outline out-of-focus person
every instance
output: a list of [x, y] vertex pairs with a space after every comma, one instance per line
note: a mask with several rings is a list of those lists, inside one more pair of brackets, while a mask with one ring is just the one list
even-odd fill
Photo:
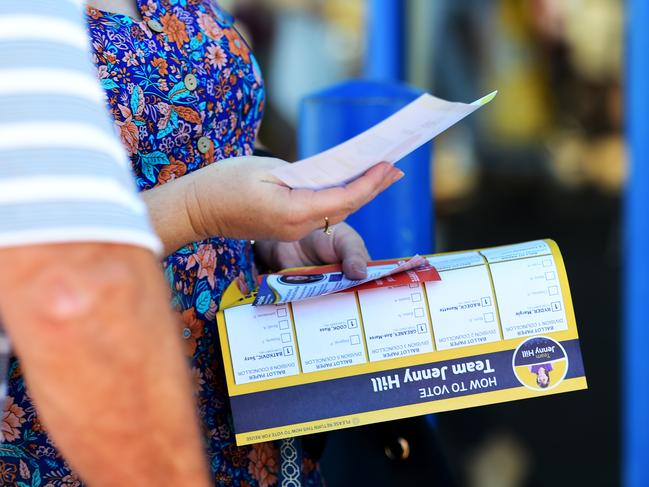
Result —
[[[189, 376], [166, 297], [164, 282], [154, 253], [162, 248], [150, 226], [144, 206], [136, 194], [127, 161], [105, 113], [104, 101], [90, 64], [80, 2], [26, 0], [0, 3], [0, 284], [0, 315], [21, 364], [12, 358], [9, 368], [11, 386], [5, 401], [0, 448], [0, 485], [80, 485], [80, 480], [68, 468], [52, 443], [92, 486], [137, 485], [208, 485], [207, 470], [192, 402]], [[39, 444], [36, 440], [46, 427], [54, 439]], [[142, 434], [145, 425], [155, 429], [155, 434]]]

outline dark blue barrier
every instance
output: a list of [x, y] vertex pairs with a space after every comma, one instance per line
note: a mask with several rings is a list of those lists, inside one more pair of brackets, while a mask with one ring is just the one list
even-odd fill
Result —
[[[402, 180], [380, 195], [371, 203], [349, 218], [348, 222], [363, 236], [373, 259], [379, 259], [430, 253], [434, 250], [433, 200], [431, 190], [431, 166], [432, 146], [430, 142], [396, 164], [406, 175]], [[400, 109], [420, 95], [420, 91], [408, 86], [396, 83], [356, 80], [343, 83], [306, 97], [301, 103], [299, 125], [298, 146], [299, 158], [305, 158], [332, 147], [364, 131]]]

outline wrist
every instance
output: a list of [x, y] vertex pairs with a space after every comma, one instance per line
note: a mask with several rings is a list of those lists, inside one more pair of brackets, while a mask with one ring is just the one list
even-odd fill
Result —
[[221, 229], [208, 217], [209, 213], [201, 199], [200, 195], [204, 194], [200, 177], [195, 177], [200, 171], [187, 177], [182, 191], [183, 195], [184, 211], [186, 224], [185, 226], [190, 234], [187, 239], [188, 242], [198, 241], [203, 240], [215, 235], [223, 235]]

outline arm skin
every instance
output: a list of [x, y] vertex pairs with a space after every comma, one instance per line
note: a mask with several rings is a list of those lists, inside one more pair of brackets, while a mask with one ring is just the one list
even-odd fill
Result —
[[29, 391], [48, 430], [68, 462], [91, 487], [124, 485], [151, 486], [208, 486], [207, 472], [190, 386], [189, 373], [167, 297], [168, 292], [155, 257], [148, 250], [122, 245], [81, 243], [0, 249], [0, 311], [6, 330], [20, 359]]
[[224, 160], [142, 193], [157, 234], [161, 237], [167, 255], [189, 243], [217, 235], [240, 239], [269, 240], [289, 242], [299, 241], [315, 230], [324, 226], [326, 216], [331, 225], [341, 222], [403, 176], [402, 172], [388, 163], [381, 163], [368, 170], [365, 174], [346, 186], [317, 191], [305, 190], [294, 190], [284, 185], [270, 174], [272, 170], [288, 163], [278, 159], [248, 156]]

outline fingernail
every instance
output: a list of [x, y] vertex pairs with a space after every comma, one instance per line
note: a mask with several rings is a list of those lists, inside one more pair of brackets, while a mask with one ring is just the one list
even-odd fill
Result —
[[363, 279], [367, 276], [367, 272], [366, 267], [365, 267], [360, 264], [351, 264], [351, 269], [357, 278], [362, 279]]
[[392, 176], [392, 181], [393, 183], [398, 181], [403, 178], [405, 174], [403, 171], [399, 170], [397, 170], [397, 173]]

